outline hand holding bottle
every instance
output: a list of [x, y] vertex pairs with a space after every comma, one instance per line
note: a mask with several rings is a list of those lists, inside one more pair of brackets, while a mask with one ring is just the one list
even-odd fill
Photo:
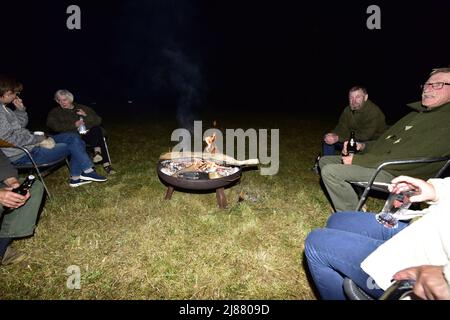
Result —
[[84, 120], [82, 116], [80, 116], [80, 118], [76, 123], [78, 130], [81, 135], [86, 134], [88, 131], [85, 125]]
[[87, 116], [87, 113], [82, 109], [77, 109], [76, 114], [80, 116], [85, 117]]
[[423, 180], [406, 176], [400, 176], [393, 179], [389, 188], [389, 192], [397, 194], [413, 189], [415, 190], [415, 194], [410, 197], [410, 202], [436, 201], [436, 192], [433, 185]]

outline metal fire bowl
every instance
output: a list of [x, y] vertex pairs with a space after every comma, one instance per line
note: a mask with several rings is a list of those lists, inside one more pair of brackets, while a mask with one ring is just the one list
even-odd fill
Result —
[[226, 187], [240, 180], [242, 171], [239, 167], [237, 172], [233, 174], [228, 176], [215, 179], [197, 179], [199, 180], [181, 178], [170, 176], [165, 174], [161, 171], [162, 165], [160, 160], [157, 166], [157, 173], [160, 179], [167, 184], [177, 188], [188, 190], [212, 190], [221, 188]]

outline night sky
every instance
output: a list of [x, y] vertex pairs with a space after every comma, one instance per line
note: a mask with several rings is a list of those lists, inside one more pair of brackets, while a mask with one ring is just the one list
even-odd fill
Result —
[[[347, 102], [347, 91], [354, 83], [368, 86], [370, 96], [384, 111], [391, 123], [406, 112], [405, 103], [420, 99], [420, 87], [431, 68], [450, 65], [450, 1], [388, 1], [288, 1], [220, 0], [149, 0], [73, 1], [16, 1], [1, 10], [2, 36], [2, 72], [15, 76], [25, 84], [23, 96], [30, 113], [38, 117], [46, 114], [53, 105], [52, 96], [57, 89], [66, 88], [74, 93], [78, 102], [86, 104], [95, 103], [100, 114], [119, 113], [133, 101], [134, 111], [148, 115], [165, 114], [175, 117], [178, 112], [195, 118], [207, 108], [216, 107], [222, 110], [237, 110], [250, 114], [291, 114], [301, 115], [327, 113], [338, 115]], [[373, 3], [381, 7], [381, 30], [368, 30], [366, 8]], [[66, 7], [76, 3], [81, 9], [81, 30], [68, 30]]]

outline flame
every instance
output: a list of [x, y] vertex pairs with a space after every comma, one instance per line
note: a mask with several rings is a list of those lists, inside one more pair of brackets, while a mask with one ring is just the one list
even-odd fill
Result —
[[215, 142], [216, 137], [216, 133], [212, 133], [214, 134], [211, 136], [209, 136], [204, 139], [207, 145], [207, 146], [205, 149], [206, 152], [211, 153], [213, 154], [217, 152], [217, 148], [214, 142]]

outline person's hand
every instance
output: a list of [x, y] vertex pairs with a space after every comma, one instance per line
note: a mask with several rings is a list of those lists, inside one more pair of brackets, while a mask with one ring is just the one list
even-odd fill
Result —
[[87, 115], [87, 114], [84, 110], [80, 109], [77, 109], [76, 113], [77, 115], [86, 117]]
[[19, 180], [15, 177], [12, 177], [8, 178], [3, 181], [6, 186], [12, 188], [16, 188], [20, 186], [20, 184]]
[[16, 97], [12, 102], [13, 106], [14, 105], [16, 109], [21, 110], [25, 110], [25, 107], [23, 103], [22, 99], [21, 99], [18, 97]]
[[47, 149], [51, 149], [55, 147], [56, 144], [53, 138], [52, 137], [48, 137], [39, 143], [39, 146]]
[[24, 196], [17, 193], [10, 191], [13, 189], [9, 187], [7, 188], [0, 189], [0, 203], [4, 206], [10, 208], [14, 208], [12, 209], [18, 208], [25, 204], [25, 203], [30, 197], [29, 191], [25, 196]]
[[80, 119], [79, 121], [78, 119], [75, 123], [75, 127], [78, 128], [82, 125], [84, 124], [84, 120]]
[[[342, 155], [347, 155], [347, 150], [348, 140], [345, 140], [343, 146], [342, 151]], [[364, 150], [365, 146], [365, 144], [363, 143], [358, 143], [357, 141], [356, 145], [357, 151], [361, 151]]]
[[346, 165], [351, 165], [353, 160], [353, 156], [354, 156], [353, 154], [349, 154], [347, 155], [342, 155], [342, 163]]
[[414, 189], [416, 191], [414, 195], [409, 198], [411, 202], [436, 201], [436, 193], [435, 189], [433, 185], [423, 180], [406, 176], [398, 176], [391, 181], [391, 185], [389, 185], [389, 191], [396, 194], [410, 190]]
[[416, 281], [413, 291], [415, 295], [423, 299], [436, 300], [434, 299], [450, 300], [450, 289], [444, 275], [442, 266], [422, 265], [424, 266], [411, 267], [397, 272], [393, 277], [395, 281], [411, 279]]
[[324, 137], [324, 142], [331, 145], [337, 143], [339, 139], [338, 135], [337, 135], [334, 133], [327, 133]]

